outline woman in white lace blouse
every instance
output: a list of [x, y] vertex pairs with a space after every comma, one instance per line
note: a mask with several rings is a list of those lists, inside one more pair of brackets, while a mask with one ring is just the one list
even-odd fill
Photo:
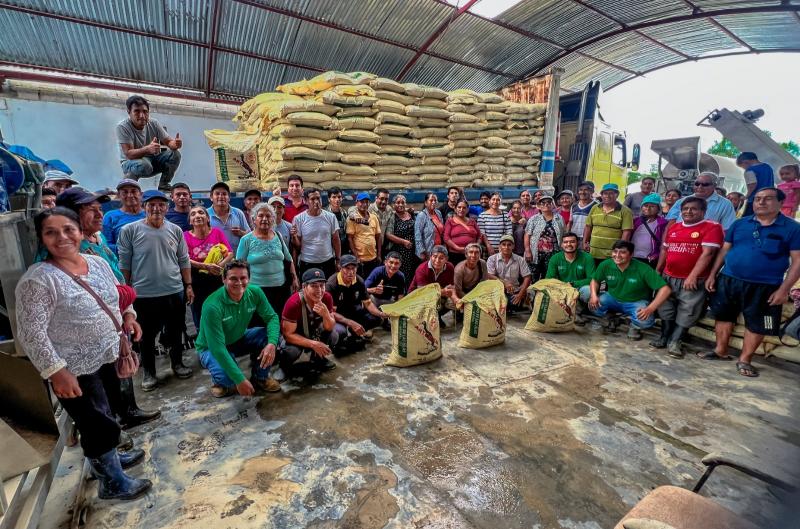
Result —
[[151, 481], [129, 478], [122, 469], [122, 465], [129, 466], [141, 460], [144, 454], [141, 450], [128, 452], [121, 457], [115, 448], [119, 442], [120, 429], [110, 409], [108, 392], [119, 399], [119, 384], [115, 367], [120, 339], [114, 324], [92, 295], [74, 280], [69, 274], [77, 275], [91, 287], [118, 318], [122, 319], [124, 329], [137, 339], [142, 332], [136, 321], [136, 313], [129, 307], [120, 315], [117, 281], [110, 267], [102, 258], [78, 253], [82, 237], [77, 215], [69, 209], [58, 207], [41, 212], [34, 220], [37, 236], [49, 255], [46, 261], [32, 265], [21, 278], [16, 289], [18, 338], [24, 351], [43, 378], [48, 379], [59, 401], [75, 422], [80, 432], [83, 451], [99, 480], [99, 497], [106, 499], [131, 499], [151, 488]]

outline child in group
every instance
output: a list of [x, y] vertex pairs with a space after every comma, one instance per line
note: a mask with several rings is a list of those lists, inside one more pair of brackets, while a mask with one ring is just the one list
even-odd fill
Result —
[[789, 218], [794, 218], [800, 203], [800, 165], [796, 164], [792, 164], [782, 166], [779, 171], [779, 175], [782, 182], [776, 187], [785, 193], [786, 197], [781, 208], [781, 212]]

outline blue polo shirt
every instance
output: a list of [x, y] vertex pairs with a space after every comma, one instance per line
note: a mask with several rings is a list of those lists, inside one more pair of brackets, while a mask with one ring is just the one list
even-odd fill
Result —
[[790, 251], [800, 250], [800, 224], [780, 213], [775, 221], [767, 226], [763, 226], [752, 216], [743, 217], [735, 222], [725, 234], [725, 242], [732, 245], [725, 257], [723, 274], [748, 282], [771, 285], [778, 285], [782, 283], [790, 262]]
[[[730, 201], [726, 198], [714, 192], [710, 197], [706, 198], [707, 208], [704, 219], [716, 222], [722, 225], [723, 230], [727, 231], [736, 219], [736, 213]], [[668, 220], [675, 220], [682, 223], [681, 206], [685, 197], [678, 200], [669, 211], [665, 218]]]

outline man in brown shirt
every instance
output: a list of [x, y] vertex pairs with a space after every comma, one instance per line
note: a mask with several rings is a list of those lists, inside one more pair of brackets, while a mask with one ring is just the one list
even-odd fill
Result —
[[488, 278], [488, 272], [486, 262], [480, 258], [481, 254], [481, 247], [476, 243], [471, 243], [466, 246], [465, 251], [466, 259], [458, 264], [455, 268], [454, 277], [454, 292], [455, 296], [454, 303], [457, 303], [467, 293], [476, 287], [479, 282]]

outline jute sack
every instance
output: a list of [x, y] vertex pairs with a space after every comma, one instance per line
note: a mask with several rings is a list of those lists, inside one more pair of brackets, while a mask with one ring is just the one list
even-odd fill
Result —
[[447, 137], [449, 132], [447, 128], [427, 128], [415, 127], [411, 129], [410, 136], [417, 139], [427, 137]]
[[291, 176], [296, 175], [302, 177], [304, 182], [313, 183], [320, 183], [338, 180], [340, 173], [333, 171], [321, 171], [317, 172], [297, 171], [284, 171], [276, 174], [280, 179], [284, 180]]
[[356, 107], [350, 107], [342, 108], [338, 114], [338, 118], [357, 117], [361, 117], [363, 116], [368, 117], [373, 115], [377, 112], [371, 107], [362, 107], [358, 106]]
[[411, 127], [395, 124], [388, 123], [384, 123], [376, 126], [374, 130], [375, 133], [381, 135], [389, 135], [404, 136], [408, 135], [412, 131]]
[[335, 171], [342, 174], [342, 179], [352, 176], [373, 176], [377, 174], [373, 168], [365, 165], [353, 165], [336, 162], [324, 162], [322, 165], [322, 170], [329, 171]]
[[433, 87], [411, 83], [404, 83], [405, 91], [407, 95], [419, 98], [431, 98], [435, 99], [446, 100], [448, 95], [445, 91], [435, 87]]
[[380, 112], [375, 115], [376, 126], [379, 124], [390, 123], [412, 127], [417, 126], [418, 122], [417, 118], [412, 117], [390, 112]]
[[347, 129], [339, 132], [338, 137], [341, 140], [357, 142], [366, 142], [375, 143], [380, 139], [380, 135], [376, 134], [372, 131], [357, 129]]
[[384, 90], [393, 92], [401, 94], [405, 94], [405, 87], [400, 83], [391, 79], [379, 77], [371, 80], [367, 83], [375, 90]]
[[420, 140], [418, 139], [401, 136], [385, 135], [381, 135], [377, 143], [379, 145], [399, 145], [411, 147], [416, 147], [420, 146]]
[[445, 128], [449, 126], [449, 121], [445, 120], [447, 119], [429, 118], [422, 117], [417, 119], [417, 126], [421, 128]]
[[471, 291], [462, 298], [464, 317], [463, 325], [458, 346], [474, 349], [479, 349], [501, 344], [505, 341], [506, 319], [506, 311], [507, 303], [503, 283], [498, 280], [488, 280], [481, 282]]
[[285, 117], [286, 121], [292, 125], [305, 126], [324, 129], [337, 129], [338, 125], [337, 120], [325, 114], [318, 112], [295, 112], [289, 114]]
[[438, 284], [434, 283], [415, 290], [396, 303], [388, 304], [381, 307], [384, 313], [390, 316], [392, 332], [392, 349], [385, 365], [389, 366], [406, 367], [422, 364], [436, 360], [441, 357], [441, 347], [439, 321], [437, 308], [441, 293], [441, 288]]
[[423, 107], [430, 107], [442, 109], [446, 109], [448, 105], [446, 101], [438, 99], [430, 98], [421, 98], [416, 104]]
[[275, 127], [270, 128], [269, 133], [273, 138], [290, 137], [299, 137], [314, 138], [324, 140], [328, 140], [333, 139], [339, 136], [340, 132], [335, 130], [325, 130], [309, 127], [305, 127], [293, 125], [280, 125]]
[[354, 153], [349, 153], [341, 154], [341, 162], [349, 164], [365, 164], [369, 165], [373, 164], [378, 161], [381, 157], [380, 155], [375, 153], [356, 152]]
[[447, 137], [428, 137], [422, 138], [419, 142], [420, 147], [439, 147], [451, 144], [450, 141]]
[[398, 145], [387, 144], [379, 146], [378, 154], [384, 155], [388, 154], [393, 155], [405, 155], [409, 154], [413, 147]]
[[383, 100], [379, 99], [372, 107], [377, 111], [383, 113], [394, 113], [396, 114], [405, 115], [405, 105], [395, 101], [391, 100]]
[[378, 124], [377, 120], [370, 117], [360, 116], [362, 117], [355, 117], [345, 118], [338, 120], [338, 129], [357, 129], [373, 131]]
[[375, 96], [380, 100], [384, 100], [393, 101], [402, 104], [403, 106], [415, 104], [418, 99], [414, 97], [402, 94], [389, 91], [381, 90], [375, 90]]
[[569, 284], [555, 279], [543, 279], [533, 284], [528, 290], [533, 299], [532, 303], [533, 311], [524, 329], [540, 332], [564, 332], [574, 330], [577, 300], [579, 295], [578, 291]]
[[369, 82], [377, 77], [373, 74], [362, 72], [353, 72], [347, 73], [332, 71], [328, 71], [320, 74], [309, 80], [304, 80], [279, 86], [278, 85], [277, 90], [288, 94], [301, 95], [312, 95], [318, 92], [329, 89], [339, 85], [354, 85]]
[[451, 115], [451, 113], [445, 109], [430, 107], [423, 107], [415, 105], [409, 105], [405, 107], [405, 112], [407, 116], [422, 117], [440, 119], [448, 119]]
[[341, 154], [335, 151], [311, 149], [311, 148], [297, 146], [299, 147], [288, 147], [277, 152], [281, 155], [273, 159], [280, 160], [307, 159], [321, 161], [336, 161], [340, 159]]
[[326, 149], [342, 153], [367, 152], [378, 152], [380, 148], [377, 144], [369, 142], [354, 142], [335, 140], [330, 140], [324, 145]]

